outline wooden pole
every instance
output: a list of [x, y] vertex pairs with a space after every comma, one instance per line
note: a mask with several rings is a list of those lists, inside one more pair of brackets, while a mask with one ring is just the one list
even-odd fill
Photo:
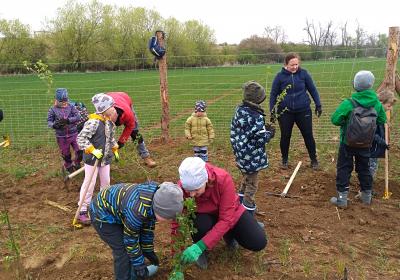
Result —
[[[162, 108], [161, 125], [162, 134], [161, 137], [163, 143], [167, 143], [169, 140], [169, 110], [168, 86], [167, 75], [167, 53], [159, 60], [158, 59], [160, 78], [160, 95]], [[163, 31], [156, 31], [156, 36], [159, 43], [161, 47], [165, 47], [165, 40]]]

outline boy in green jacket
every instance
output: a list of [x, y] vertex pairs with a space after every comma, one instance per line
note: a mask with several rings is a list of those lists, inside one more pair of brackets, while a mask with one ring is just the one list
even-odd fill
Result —
[[193, 146], [194, 156], [199, 157], [206, 162], [208, 161], [208, 145], [210, 145], [214, 139], [215, 135], [212, 123], [207, 116], [206, 111], [206, 104], [204, 100], [200, 100], [195, 103], [195, 112], [186, 120], [185, 125], [185, 135], [188, 140], [191, 140], [191, 145]]
[[367, 108], [373, 106], [377, 114], [376, 123], [378, 125], [386, 123], [386, 115], [384, 109], [377, 96], [376, 92], [372, 89], [375, 79], [373, 74], [369, 71], [359, 71], [354, 78], [353, 84], [356, 92], [352, 94], [351, 99], [347, 99], [343, 101], [332, 115], [331, 120], [334, 125], [340, 126], [340, 143], [337, 162], [337, 174], [336, 179], [337, 197], [332, 197], [330, 201], [335, 205], [342, 208], [346, 208], [349, 189], [349, 183], [355, 160], [355, 169], [358, 175], [361, 189], [361, 199], [363, 203], [368, 205], [371, 203], [373, 178], [369, 169], [370, 147], [357, 148], [349, 146], [346, 140], [346, 134], [347, 128], [351, 114], [354, 108], [352, 100], [356, 102], [361, 106]]

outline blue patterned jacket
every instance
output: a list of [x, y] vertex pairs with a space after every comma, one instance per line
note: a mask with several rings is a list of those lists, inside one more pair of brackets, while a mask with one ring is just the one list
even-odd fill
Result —
[[268, 159], [265, 148], [265, 144], [269, 142], [272, 137], [272, 133], [265, 128], [264, 115], [244, 104], [237, 106], [231, 125], [230, 139], [237, 165], [242, 172], [250, 174], [268, 167]]
[[125, 246], [132, 265], [136, 266], [144, 264], [144, 257], [142, 252], [150, 252], [154, 251], [154, 247], [153, 243], [154, 237], [154, 231], [156, 219], [153, 211], [152, 204], [153, 197], [159, 185], [154, 182], [140, 184], [119, 184], [113, 185], [99, 192], [96, 199], [93, 199], [90, 206], [91, 219], [106, 223], [123, 224], [124, 228], [123, 237]]

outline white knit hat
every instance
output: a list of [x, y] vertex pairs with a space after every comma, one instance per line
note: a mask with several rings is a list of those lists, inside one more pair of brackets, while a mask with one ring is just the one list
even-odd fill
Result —
[[92, 102], [96, 110], [96, 113], [102, 113], [104, 112], [114, 105], [114, 101], [112, 97], [103, 93], [99, 93], [92, 97]]
[[208, 180], [208, 174], [205, 165], [206, 164], [201, 158], [197, 157], [189, 157], [184, 159], [181, 164], [179, 168], [179, 174], [182, 185], [183, 188], [188, 191], [193, 191], [198, 189], [204, 185]]

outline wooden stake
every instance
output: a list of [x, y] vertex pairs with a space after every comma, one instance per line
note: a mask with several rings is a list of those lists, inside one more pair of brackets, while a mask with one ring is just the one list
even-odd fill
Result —
[[[389, 199], [392, 193], [390, 192], [389, 191], [389, 167], [389, 153], [387, 149], [385, 151], [385, 187], [383, 199]], [[385, 125], [385, 140], [388, 145], [389, 143], [389, 128], [388, 124], [390, 120], [390, 111], [387, 111], [386, 114], [387, 118], [387, 122]]]
[[[161, 125], [162, 135], [162, 142], [166, 144], [169, 140], [169, 103], [168, 92], [167, 69], [167, 53], [159, 60], [158, 59], [160, 78], [160, 95], [162, 107]], [[165, 33], [162, 31], [156, 31], [157, 40], [161, 47], [165, 47], [165, 37], [164, 39]]]
[[299, 161], [296, 167], [287, 184], [281, 195], [283, 197], [285, 197], [298, 171], [302, 163], [302, 161]]

